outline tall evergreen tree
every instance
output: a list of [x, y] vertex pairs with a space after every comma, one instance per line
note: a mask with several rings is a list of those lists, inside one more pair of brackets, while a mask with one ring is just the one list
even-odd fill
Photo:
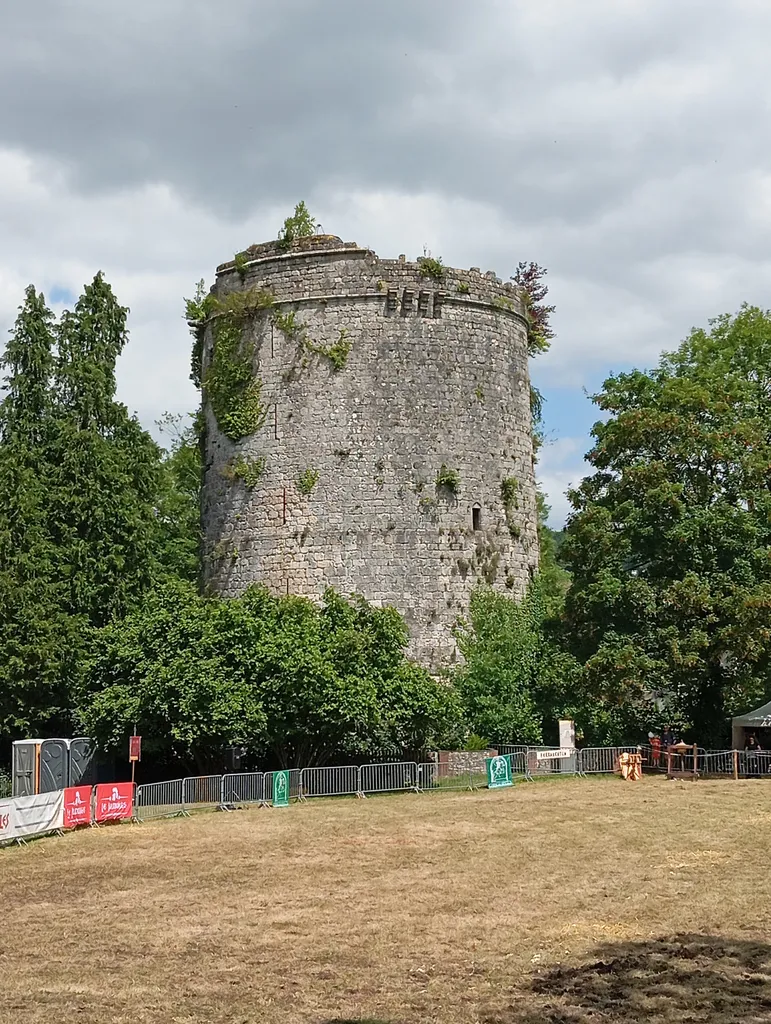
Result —
[[85, 616], [92, 625], [101, 625], [126, 612], [153, 580], [157, 531], [156, 503], [161, 477], [159, 448], [124, 405], [116, 401], [115, 364], [127, 341], [126, 318], [128, 311], [118, 303], [110, 287], [99, 272], [71, 311], [63, 314], [58, 331], [59, 356], [56, 371], [57, 422], [54, 434], [55, 470], [51, 495], [51, 519], [55, 542], [59, 548], [65, 608], [70, 614]]
[[57, 729], [67, 715], [63, 665], [72, 647], [72, 624], [62, 612], [55, 571], [57, 556], [49, 531], [50, 446], [52, 426], [53, 315], [42, 296], [29, 286], [2, 361], [6, 395], [0, 406], [0, 737], [8, 739], [44, 729]]

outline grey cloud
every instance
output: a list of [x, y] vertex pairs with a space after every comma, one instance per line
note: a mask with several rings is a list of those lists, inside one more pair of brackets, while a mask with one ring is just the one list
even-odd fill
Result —
[[[193, 400], [186, 383], [189, 342], [178, 312], [181, 296], [236, 248], [274, 235], [283, 214], [304, 196], [328, 229], [382, 249], [416, 255], [425, 240], [449, 262], [495, 267], [505, 276], [521, 258], [548, 265], [559, 340], [539, 365], [539, 380], [580, 384], [587, 371], [654, 360], [660, 348], [674, 346], [691, 325], [746, 300], [763, 302], [768, 291], [771, 194], [767, 39], [771, 36], [771, 6], [764, 0], [582, 0], [474, 0], [396, 0], [384, 5], [362, 0], [136, 0], [128, 6], [88, 0], [5, 0], [0, 40], [0, 229], [8, 255], [0, 261], [0, 331], [4, 332], [27, 280], [76, 290], [101, 266], [132, 309], [132, 342], [121, 372], [122, 395], [149, 422], [165, 407], [183, 409]], [[11, 149], [31, 159], [31, 179], [23, 182], [5, 158]], [[572, 471], [552, 464], [550, 480]]]
[[[633, 182], [715, 157], [737, 165], [766, 152], [766, 140], [740, 129], [737, 114], [745, 120], [763, 109], [768, 95], [734, 81], [732, 89], [711, 89], [708, 76], [690, 90], [686, 81], [719, 62], [742, 35], [735, 3], [651, 2], [635, 6], [609, 3], [523, 5], [482, 0], [473, 5], [457, 0], [397, 0], [384, 6], [353, 0], [290, 0], [281, 4], [252, 0], [164, 2], [137, 0], [129, 8], [87, 1], [43, 0], [35, 5], [15, 3], [0, 46], [0, 89], [10, 99], [0, 113], [0, 133], [7, 142], [63, 160], [79, 189], [90, 191], [160, 180], [233, 218], [263, 203], [306, 195], [327, 185], [426, 189], [490, 201], [526, 223], [552, 217], [587, 223], [620, 202]], [[646, 77], [670, 75], [668, 90], [645, 88]]]

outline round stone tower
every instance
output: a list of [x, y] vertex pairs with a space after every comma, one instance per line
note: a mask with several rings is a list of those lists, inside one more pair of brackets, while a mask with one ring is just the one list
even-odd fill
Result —
[[525, 310], [521, 290], [490, 273], [445, 268], [436, 260], [381, 260], [371, 250], [325, 235], [301, 239], [288, 248], [277, 242], [254, 246], [217, 269], [213, 308], [199, 335], [205, 423], [205, 466], [202, 516], [205, 584], [210, 592], [234, 597], [251, 584], [262, 584], [275, 593], [321, 597], [326, 587], [400, 610], [411, 633], [411, 654], [432, 669], [456, 658], [452, 626], [467, 612], [472, 589], [483, 583], [511, 596], [521, 596], [538, 563], [538, 553]]

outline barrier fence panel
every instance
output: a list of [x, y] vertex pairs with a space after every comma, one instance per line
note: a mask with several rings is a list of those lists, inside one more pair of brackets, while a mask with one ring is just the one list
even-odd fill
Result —
[[438, 763], [431, 762], [418, 763], [418, 788], [421, 792], [444, 791], [471, 791], [474, 787], [474, 773], [470, 769], [457, 772], [451, 775], [440, 776]]
[[708, 776], [733, 777], [735, 770], [738, 778], [739, 768], [739, 761], [738, 752], [731, 750], [723, 751], [707, 751], [699, 758], [699, 773]]
[[138, 820], [143, 821], [159, 817], [164, 817], [184, 814], [183, 793], [184, 780], [180, 779], [171, 781], [145, 784], [137, 787], [135, 814]]
[[512, 776], [523, 775], [527, 780], [532, 781], [528, 765], [528, 758], [526, 752], [521, 751], [510, 753], [509, 757], [511, 765]]
[[360, 784], [362, 793], [366, 794], [370, 793], [418, 790], [418, 765], [414, 762], [390, 762], [392, 763], [371, 764], [361, 766]]
[[358, 795], [359, 791], [359, 766], [336, 766], [332, 767], [306, 768], [301, 770], [300, 783], [300, 794], [302, 798], [329, 796]]
[[621, 746], [617, 747], [606, 747], [584, 748], [579, 751], [579, 774], [583, 775], [594, 774], [611, 774], [617, 771], [619, 758], [622, 753], [638, 753], [639, 749], [637, 746]]
[[222, 796], [224, 805], [260, 804], [263, 800], [263, 772], [245, 772], [243, 773], [232, 773], [224, 775], [222, 781]]
[[771, 778], [771, 753], [765, 752], [754, 752], [745, 750], [739, 752], [739, 778]]
[[[276, 772], [266, 772], [263, 776], [263, 787], [262, 804], [272, 804], [274, 793], [274, 777], [282, 772]], [[300, 783], [301, 769], [292, 769], [287, 771], [289, 778], [289, 791], [288, 796], [290, 800], [296, 800], [300, 798]]]
[[[471, 766], [451, 775], [440, 774], [443, 766], [435, 761], [382, 763], [285, 770], [277, 772], [248, 772], [194, 777], [140, 785], [135, 790], [131, 782], [75, 787], [41, 796], [4, 800], [0, 809], [0, 839], [37, 835], [92, 822], [126, 820], [134, 812], [137, 821], [184, 814], [196, 808], [272, 804], [276, 787], [276, 804], [313, 797], [349, 796], [390, 792], [428, 792], [473, 790], [487, 787], [486, 773]], [[513, 777], [532, 779], [532, 774], [610, 774], [617, 771], [620, 754], [642, 753], [645, 765], [684, 776], [745, 779], [771, 779], [771, 751], [732, 750], [706, 750], [697, 746], [662, 751], [656, 765], [657, 749], [649, 744], [570, 750], [555, 747], [502, 744], [497, 749], [509, 758]], [[55, 821], [38, 812], [36, 800], [55, 800]]]
[[496, 748], [499, 755], [511, 755], [520, 754], [527, 755], [529, 748], [527, 745], [513, 744], [499, 744]]
[[210, 775], [206, 776], [189, 777], [185, 778], [183, 788], [183, 806], [187, 810], [221, 806], [223, 802], [222, 797], [222, 775]]

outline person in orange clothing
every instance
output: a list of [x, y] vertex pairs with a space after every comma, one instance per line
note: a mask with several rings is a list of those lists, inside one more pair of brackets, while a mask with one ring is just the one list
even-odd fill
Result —
[[652, 766], [656, 768], [660, 767], [661, 750], [662, 744], [661, 739], [659, 736], [649, 733], [649, 737], [651, 749], [651, 758]]

